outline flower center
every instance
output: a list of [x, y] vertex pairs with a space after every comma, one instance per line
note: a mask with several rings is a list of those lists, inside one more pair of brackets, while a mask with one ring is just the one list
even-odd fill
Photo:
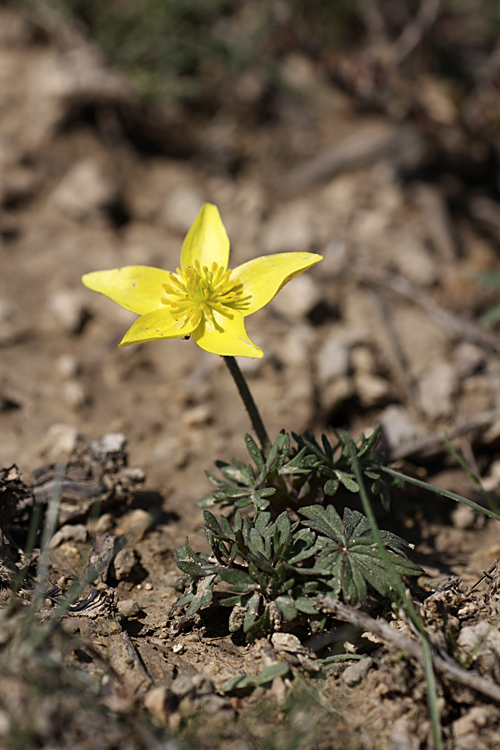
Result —
[[236, 309], [238, 303], [242, 304], [242, 285], [239, 279], [231, 279], [231, 270], [225, 270], [214, 261], [210, 270], [207, 266], [201, 267], [199, 261], [195, 261], [194, 266], [181, 269], [177, 268], [175, 273], [170, 273], [170, 282], [162, 285], [166, 295], [160, 299], [162, 303], [171, 307], [172, 315], [175, 320], [183, 318], [193, 326], [193, 330], [197, 327], [205, 316], [215, 324], [214, 310], [228, 317], [232, 317], [230, 309]]

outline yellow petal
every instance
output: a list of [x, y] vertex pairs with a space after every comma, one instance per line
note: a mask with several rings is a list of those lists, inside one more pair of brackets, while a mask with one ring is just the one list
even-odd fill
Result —
[[231, 278], [238, 278], [243, 288], [242, 296], [246, 301], [245, 306], [240, 308], [243, 315], [246, 316], [255, 312], [270, 302], [283, 286], [296, 276], [322, 260], [322, 256], [311, 253], [296, 253], [290, 252], [259, 257], [241, 265], [233, 270]]
[[181, 254], [181, 268], [194, 267], [194, 262], [199, 261], [201, 267], [206, 266], [211, 269], [214, 262], [226, 271], [228, 263], [230, 246], [228, 237], [217, 207], [211, 204], [204, 204], [183, 243]]
[[168, 271], [146, 266], [129, 266], [116, 269], [89, 273], [82, 277], [82, 281], [85, 286], [108, 297], [121, 306], [139, 315], [143, 315], [163, 307], [160, 297], [164, 296], [163, 283], [168, 283], [170, 276]]
[[194, 328], [189, 322], [185, 323], [183, 319], [178, 321], [174, 320], [170, 311], [163, 309], [150, 312], [140, 317], [129, 329], [118, 346], [125, 346], [157, 340], [166, 339], [179, 338], [190, 334]]
[[215, 323], [205, 318], [193, 333], [194, 340], [200, 347], [209, 352], [223, 356], [241, 356], [253, 358], [261, 358], [263, 354], [262, 350], [249, 339], [245, 329], [243, 317], [239, 312], [231, 310], [231, 318], [222, 315], [214, 310]]

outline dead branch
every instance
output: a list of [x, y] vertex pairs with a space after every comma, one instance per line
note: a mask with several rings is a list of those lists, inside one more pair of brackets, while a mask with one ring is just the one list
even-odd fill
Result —
[[414, 20], [407, 25], [393, 46], [393, 58], [396, 65], [400, 65], [406, 57], [410, 55], [421, 42], [425, 34], [436, 20], [441, 6], [441, 0], [422, 0], [419, 6], [418, 12]]
[[[404, 652], [420, 663], [423, 663], [423, 651], [419, 642], [409, 638], [402, 633], [390, 627], [386, 621], [380, 619], [376, 620], [365, 613], [330, 597], [323, 595], [319, 595], [314, 599], [320, 611], [331, 614], [338, 618], [375, 635], [393, 646], [396, 650]], [[472, 689], [493, 700], [500, 703], [500, 687], [491, 681], [484, 678], [476, 672], [468, 671], [462, 668], [447, 656], [443, 656], [433, 652], [432, 659], [435, 669], [451, 680]]]

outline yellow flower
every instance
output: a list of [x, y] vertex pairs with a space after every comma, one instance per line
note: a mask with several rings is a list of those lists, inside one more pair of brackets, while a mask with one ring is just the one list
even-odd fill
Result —
[[249, 338], [245, 329], [244, 318], [265, 306], [286, 283], [321, 260], [322, 256], [310, 253], [287, 253], [263, 256], [243, 264], [232, 270], [227, 268], [229, 256], [229, 239], [216, 206], [205, 203], [188, 233], [182, 246], [180, 267], [175, 273], [147, 266], [130, 266], [112, 270], [95, 272], [84, 275], [81, 280], [87, 287], [108, 297], [123, 307], [141, 316], [126, 333], [119, 346], [125, 346], [154, 340], [186, 337], [191, 334], [198, 345], [209, 352], [224, 356], [262, 357], [263, 353]]

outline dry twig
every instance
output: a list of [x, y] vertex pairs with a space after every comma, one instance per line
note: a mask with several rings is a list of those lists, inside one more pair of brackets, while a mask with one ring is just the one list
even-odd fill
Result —
[[[365, 613], [328, 596], [319, 595], [314, 599], [320, 611], [329, 613], [341, 620], [348, 622], [357, 627], [370, 632], [421, 663], [423, 659], [422, 647], [418, 641], [410, 639], [402, 633], [390, 627], [388, 623], [382, 620], [376, 620]], [[484, 678], [476, 672], [468, 671], [460, 667], [450, 657], [433, 653], [432, 658], [435, 669], [451, 680], [472, 689], [493, 700], [500, 703], [500, 686]]]

